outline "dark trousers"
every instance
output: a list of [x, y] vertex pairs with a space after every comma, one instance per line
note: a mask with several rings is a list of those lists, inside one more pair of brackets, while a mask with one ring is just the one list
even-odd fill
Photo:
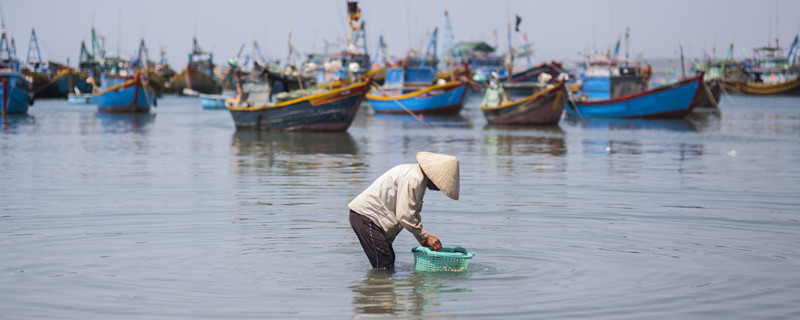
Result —
[[382, 229], [373, 221], [369, 218], [361, 215], [354, 211], [350, 210], [349, 218], [351, 226], [358, 238], [364, 251], [368, 258], [373, 268], [378, 269], [393, 269], [395, 260], [395, 253], [391, 243], [387, 241]]

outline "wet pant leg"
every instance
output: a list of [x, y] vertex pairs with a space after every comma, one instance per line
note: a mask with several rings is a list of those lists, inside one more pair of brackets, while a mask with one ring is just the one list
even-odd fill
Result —
[[395, 253], [391, 243], [387, 241], [382, 229], [371, 219], [352, 210], [350, 210], [349, 218], [351, 226], [358, 238], [364, 251], [368, 258], [373, 268], [378, 269], [393, 269], [395, 260]]

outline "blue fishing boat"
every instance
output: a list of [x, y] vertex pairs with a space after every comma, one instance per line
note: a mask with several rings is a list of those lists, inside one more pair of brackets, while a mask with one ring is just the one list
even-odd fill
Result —
[[155, 91], [147, 82], [146, 72], [140, 71], [131, 76], [115, 75], [106, 74], [102, 76], [102, 85], [99, 91], [94, 93], [95, 101], [97, 104], [99, 112], [114, 113], [142, 113], [149, 112], [152, 106], [156, 105], [156, 98]]
[[2, 89], [2, 114], [22, 113], [21, 114], [27, 113], [29, 105], [32, 100], [30, 84], [28, 82], [22, 75], [16, 72], [0, 72], [0, 81], [2, 84], [1, 91]]
[[226, 109], [225, 101], [234, 97], [230, 95], [217, 95], [203, 94], [199, 94], [199, 98], [203, 109]]
[[366, 95], [376, 113], [401, 113], [426, 114], [457, 114], [461, 111], [467, 91], [467, 82], [453, 81], [447, 82], [442, 79], [435, 83], [438, 61], [435, 57], [437, 29], [434, 29], [427, 47], [425, 56], [421, 58], [407, 57], [404, 67], [393, 67], [386, 70], [385, 84]]
[[19, 71], [20, 67], [17, 59], [12, 40], [12, 45], [10, 45], [6, 36], [6, 31], [2, 29], [2, 37], [0, 41], [0, 71], [0, 90], [3, 92], [0, 94], [1, 102], [0, 100], [2, 114], [25, 114], [33, 101], [33, 91], [31, 85]]
[[[566, 111], [567, 115], [573, 117], [600, 117], [623, 118], [683, 118], [691, 112], [694, 106], [692, 102], [701, 88], [703, 72], [698, 75], [676, 83], [649, 90], [645, 90], [635, 93], [622, 96], [596, 100], [576, 100]], [[608, 87], [613, 90], [613, 83]], [[584, 82], [584, 87], [588, 83]], [[621, 82], [623, 87], [625, 82]]]
[[[467, 84], [462, 82], [448, 82], [444, 84], [439, 84], [417, 89], [407, 86], [403, 88], [396, 89], [382, 88], [367, 94], [367, 98], [370, 102], [372, 107], [376, 113], [406, 113], [409, 111], [415, 114], [438, 114], [442, 115], [449, 114], [458, 114], [462, 109], [467, 90]], [[387, 72], [387, 82], [390, 77], [392, 72], [397, 70], [389, 69]]]

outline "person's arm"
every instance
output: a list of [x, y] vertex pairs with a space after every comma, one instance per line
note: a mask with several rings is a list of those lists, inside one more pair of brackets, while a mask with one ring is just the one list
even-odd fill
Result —
[[426, 186], [413, 181], [399, 183], [395, 210], [398, 221], [402, 227], [412, 233], [420, 244], [425, 246], [430, 236], [421, 223], [420, 211], [422, 207], [422, 198], [424, 194]]

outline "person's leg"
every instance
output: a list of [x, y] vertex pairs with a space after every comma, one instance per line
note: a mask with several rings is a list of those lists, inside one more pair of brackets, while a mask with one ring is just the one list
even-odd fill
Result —
[[380, 227], [370, 219], [351, 210], [349, 217], [350, 223], [353, 230], [357, 236], [361, 245], [373, 268], [378, 269], [393, 269], [395, 260], [395, 254], [391, 244], [386, 239]]

